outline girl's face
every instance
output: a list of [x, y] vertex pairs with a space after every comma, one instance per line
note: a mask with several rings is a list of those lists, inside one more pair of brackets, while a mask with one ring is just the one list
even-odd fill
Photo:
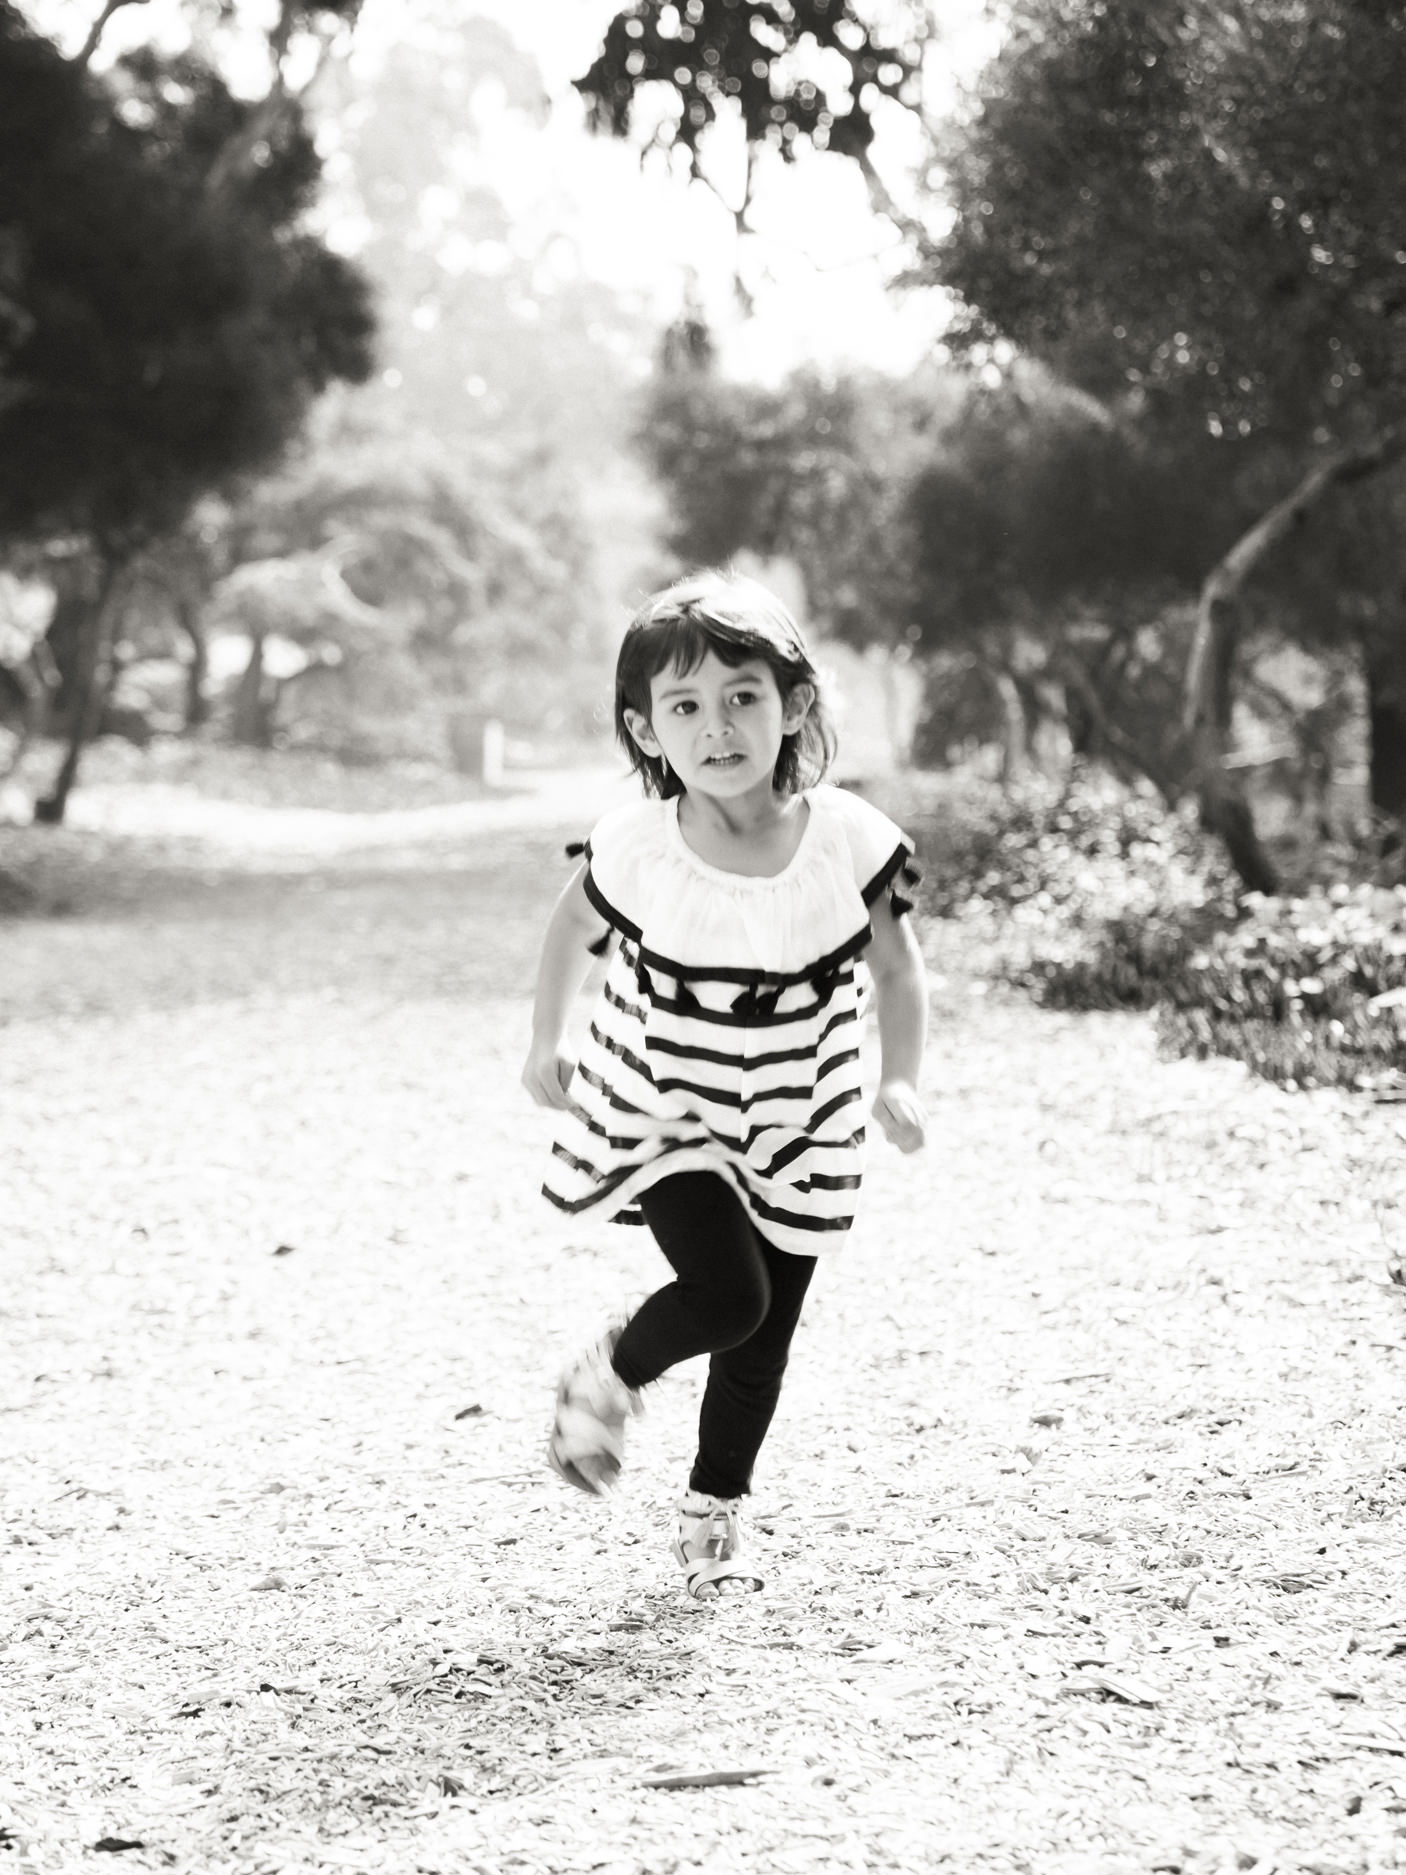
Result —
[[800, 683], [784, 701], [775, 676], [767, 661], [759, 657], [731, 667], [710, 650], [693, 670], [683, 674], [670, 665], [652, 677], [650, 714], [628, 709], [624, 714], [631, 734], [645, 753], [665, 760], [686, 791], [735, 801], [753, 794], [771, 796], [773, 775], [783, 738], [798, 729], [811, 705], [811, 686]]

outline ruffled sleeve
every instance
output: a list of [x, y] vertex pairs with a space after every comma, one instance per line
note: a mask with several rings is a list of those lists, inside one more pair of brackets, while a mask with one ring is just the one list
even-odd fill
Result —
[[901, 886], [916, 884], [919, 874], [913, 863], [914, 842], [896, 823], [863, 798], [838, 787], [825, 788], [826, 806], [842, 827], [854, 875], [865, 905], [871, 907], [887, 895], [892, 915], [898, 917], [912, 909], [912, 900], [902, 895]]
[[637, 941], [641, 936], [664, 850], [663, 802], [647, 799], [612, 810], [597, 823], [583, 849], [589, 865], [583, 886], [593, 907], [614, 930]]

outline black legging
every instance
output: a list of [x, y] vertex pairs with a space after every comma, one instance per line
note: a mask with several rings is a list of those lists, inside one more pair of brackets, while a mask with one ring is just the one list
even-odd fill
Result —
[[691, 1490], [732, 1498], [749, 1491], [753, 1466], [776, 1409], [789, 1352], [816, 1258], [782, 1252], [760, 1236], [732, 1187], [718, 1174], [685, 1171], [662, 1179], [640, 1195], [639, 1205], [677, 1279], [648, 1298], [623, 1329], [612, 1357], [616, 1372], [632, 1389], [646, 1386], [679, 1362], [706, 1352], [712, 1356], [700, 1412], [698, 1450], [689, 1481]]

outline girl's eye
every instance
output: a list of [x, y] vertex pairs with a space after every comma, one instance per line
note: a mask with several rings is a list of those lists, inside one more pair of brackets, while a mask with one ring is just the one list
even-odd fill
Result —
[[733, 700], [734, 704], [745, 707], [755, 702], [757, 694], [754, 690], [741, 690], [734, 693]]
[[691, 713], [698, 707], [693, 700], [684, 699], [675, 703], [673, 707], [673, 713], [677, 715], [686, 715]]

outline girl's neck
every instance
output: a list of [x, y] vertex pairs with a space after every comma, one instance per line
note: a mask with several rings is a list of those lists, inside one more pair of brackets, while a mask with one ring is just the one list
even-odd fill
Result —
[[803, 795], [779, 794], [770, 789], [764, 794], [727, 799], [686, 792], [677, 798], [679, 832], [692, 852], [711, 865], [746, 876], [771, 876], [784, 870], [796, 852], [809, 818], [810, 807]]

